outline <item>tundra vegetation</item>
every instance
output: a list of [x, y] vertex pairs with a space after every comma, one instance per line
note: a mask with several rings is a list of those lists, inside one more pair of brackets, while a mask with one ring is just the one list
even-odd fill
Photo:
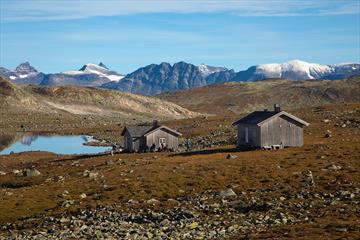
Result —
[[[275, 93], [257, 91], [254, 83], [234, 84], [234, 88], [245, 88], [245, 94], [254, 91], [256, 98], [253, 107], [239, 94], [231, 105], [222, 98], [205, 97], [226, 92], [223, 88], [232, 88], [232, 84], [213, 86], [160, 96], [175, 104], [166, 102], [171, 110], [177, 112], [170, 118], [162, 120], [164, 124], [184, 134], [182, 140], [192, 138], [193, 147], [191, 152], [82, 155], [59, 155], [47, 152], [30, 152], [0, 155], [0, 239], [116, 238], [145, 239], [255, 239], [274, 238], [278, 239], [301, 238], [354, 239], [359, 236], [360, 228], [359, 214], [360, 210], [360, 106], [357, 93], [356, 84], [351, 83], [339, 96], [337, 82], [314, 83], [310, 82], [297, 83], [304, 86], [264, 81], [274, 91], [279, 87], [288, 88], [294, 93], [299, 89], [318, 101], [313, 103], [291, 99], [283, 108], [311, 124], [304, 130], [304, 146], [271, 151], [256, 150], [248, 151], [235, 149], [236, 129], [230, 124], [253, 108], [271, 108], [270, 97]], [[135, 124], [156, 117], [148, 114], [146, 118], [132, 117], [122, 118], [115, 114], [97, 114], [73, 112], [45, 103], [67, 104], [71, 101], [66, 89], [72, 92], [71, 99], [81, 99], [72, 102], [82, 106], [87, 103], [81, 96], [92, 90], [69, 87], [18, 87], [3, 81], [0, 126], [4, 142], [11, 143], [16, 133], [29, 131], [65, 134], [77, 134], [84, 133], [96, 136], [110, 142], [121, 142], [120, 134], [125, 123]], [[36, 109], [14, 108], [18, 100], [26, 104], [35, 103], [45, 107]], [[188, 93], [189, 97], [198, 95], [198, 103], [183, 97]], [[120, 110], [110, 103], [99, 108]], [[122, 94], [100, 89], [101, 94], [115, 95]], [[321, 90], [326, 84], [332, 91]], [[51, 94], [60, 94], [64, 97], [52, 97]], [[360, 78], [354, 78], [348, 81], [358, 82]], [[209, 102], [214, 103], [214, 108], [209, 108]], [[150, 101], [161, 101], [152, 97]], [[302, 99], [300, 93], [296, 97]]]

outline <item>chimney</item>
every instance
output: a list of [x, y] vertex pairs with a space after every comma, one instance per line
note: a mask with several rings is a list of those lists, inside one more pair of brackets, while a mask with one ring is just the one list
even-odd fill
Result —
[[274, 111], [276, 112], [280, 112], [281, 110], [280, 105], [278, 104], [274, 104]]
[[158, 120], [154, 120], [153, 123], [153, 127], [155, 127], [159, 126]]

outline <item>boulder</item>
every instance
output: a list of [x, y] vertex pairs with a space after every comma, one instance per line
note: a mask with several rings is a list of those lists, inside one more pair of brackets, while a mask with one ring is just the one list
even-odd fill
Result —
[[228, 154], [226, 158], [229, 159], [235, 159], [239, 156], [236, 156], [238, 155]]
[[224, 197], [230, 197], [237, 196], [237, 194], [230, 188], [219, 192], [219, 196]]
[[37, 176], [41, 175], [40, 171], [38, 171], [38, 170], [34, 168], [29, 168], [31, 169], [24, 169], [23, 172], [23, 176], [30, 177]]

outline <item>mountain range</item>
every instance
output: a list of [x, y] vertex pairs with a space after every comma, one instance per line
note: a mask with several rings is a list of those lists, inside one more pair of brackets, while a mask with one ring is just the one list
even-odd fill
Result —
[[2, 76], [9, 79], [16, 84], [56, 86], [64, 86], [68, 85], [96, 87], [100, 86], [105, 83], [113, 81], [115, 82], [121, 80], [124, 76], [114, 71], [108, 69], [103, 63], [99, 63], [98, 65], [90, 63], [84, 65], [78, 70], [72, 70], [59, 73], [55, 73], [47, 74], [37, 71], [29, 62], [24, 62], [26, 63], [22, 63], [12, 71], [3, 67], [0, 67], [0, 76]]
[[66, 71], [61, 73], [50, 74], [46, 74], [39, 72], [27, 62], [21, 64], [13, 71], [0, 67], [0, 75], [5, 77], [18, 84], [29, 84], [55, 86], [75, 85], [84, 86], [98, 87], [146, 95], [156, 95], [164, 92], [190, 89], [215, 84], [230, 82], [241, 82], [258, 81], [271, 78], [294, 80], [323, 79], [333, 80], [338, 79], [343, 79], [360, 74], [360, 63], [350, 63], [330, 65], [324, 65], [297, 60], [294, 60], [279, 64], [275, 63], [252, 66], [245, 70], [237, 72], [232, 69], [228, 69], [224, 67], [217, 67], [201, 64], [197, 66], [186, 62], [179, 62], [172, 65], [165, 62], [158, 64], [153, 64], [140, 68], [133, 72], [125, 76], [109, 69], [102, 63], [97, 65], [89, 63], [77, 70]]

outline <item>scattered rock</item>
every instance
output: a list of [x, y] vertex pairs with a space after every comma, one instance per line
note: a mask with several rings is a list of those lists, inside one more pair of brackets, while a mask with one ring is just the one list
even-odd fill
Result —
[[224, 190], [220, 192], [219, 191], [219, 196], [222, 197], [230, 197], [237, 196], [237, 194], [230, 188], [225, 190]]
[[333, 171], [337, 171], [342, 169], [342, 167], [340, 166], [334, 165], [336, 164], [332, 164], [328, 166], [321, 170], [327, 171], [328, 170]]
[[332, 136], [332, 132], [329, 130], [327, 130], [324, 136], [326, 138], [331, 138]]
[[286, 199], [286, 198], [282, 196], [278, 199], [281, 201], [285, 201]]
[[76, 202], [73, 200], [66, 200], [61, 203], [61, 207], [63, 207], [67, 208], [74, 204]]
[[107, 166], [108, 165], [113, 165], [115, 163], [111, 160], [109, 160], [105, 162]]
[[229, 159], [235, 159], [239, 156], [232, 154], [228, 154], [226, 158]]
[[30, 177], [38, 176], [41, 175], [40, 171], [38, 171], [38, 170], [34, 168], [29, 168], [31, 169], [24, 169], [23, 172], [23, 176]]
[[3, 176], [7, 174], [6, 172], [2, 171], [0, 171], [0, 176]]
[[308, 170], [304, 175], [305, 175], [305, 185], [308, 186], [315, 186], [315, 184], [313, 176], [312, 171]]
[[95, 178], [99, 175], [98, 174], [97, 172], [92, 172], [88, 170], [85, 170], [83, 173], [83, 175], [84, 177]]
[[88, 196], [84, 193], [83, 193], [79, 195], [80, 199], [84, 199]]
[[146, 201], [146, 203], [151, 205], [155, 205], [160, 203], [158, 200], [154, 199], [150, 199]]
[[65, 180], [64, 179], [64, 177], [62, 176], [55, 176], [54, 175], [53, 180], [57, 182]]

